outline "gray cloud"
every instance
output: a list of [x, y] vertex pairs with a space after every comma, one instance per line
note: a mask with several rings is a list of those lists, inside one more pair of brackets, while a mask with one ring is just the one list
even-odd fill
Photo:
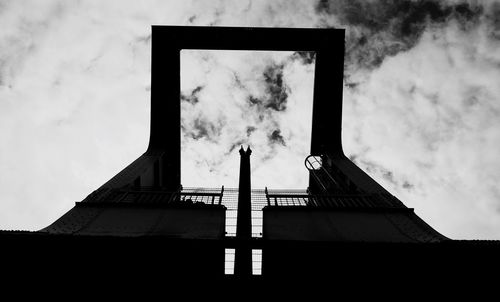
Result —
[[[237, 141], [231, 145], [229, 149], [225, 154], [226, 155], [230, 155], [237, 147], [241, 147], [246, 141], [247, 140], [239, 140]], [[213, 171], [216, 171], [214, 168]]]
[[[193, 120], [189, 132], [187, 130], [185, 134], [195, 139], [205, 138], [211, 141], [217, 141], [217, 139], [220, 134], [223, 125], [219, 124], [215, 124], [201, 117]], [[188, 128], [185, 125], [184, 128]]]
[[246, 132], [248, 138], [256, 129], [257, 131], [257, 128], [252, 126], [248, 126], [246, 129]]
[[[388, 184], [393, 188], [404, 189], [408, 191], [412, 190], [415, 186], [407, 179], [401, 175], [396, 175], [395, 172], [388, 169], [383, 165], [385, 164], [376, 163], [372, 161], [362, 159], [357, 164], [363, 167], [365, 171], [371, 174], [376, 175], [380, 175], [386, 184]], [[356, 162], [357, 156], [350, 155], [350, 159], [354, 162]]]
[[500, 3], [498, 2], [493, 2], [486, 6], [485, 12], [485, 16], [484, 21], [487, 25], [486, 29], [488, 33], [488, 36], [493, 39], [500, 40]]
[[293, 59], [298, 59], [303, 64], [313, 64], [315, 61], [315, 52], [305, 51], [297, 51], [293, 53], [291, 57]]
[[414, 188], [414, 185], [407, 181], [404, 181], [402, 187], [407, 190], [410, 191]]
[[260, 112], [268, 110], [278, 111], [282, 111], [286, 110], [288, 94], [290, 89], [283, 80], [283, 74], [284, 64], [277, 64], [273, 63], [265, 68], [262, 74], [262, 77], [265, 84], [263, 88], [265, 93], [262, 98], [251, 95], [248, 97], [248, 101], [254, 109]]
[[275, 130], [273, 130], [268, 136], [268, 137], [270, 144], [279, 144], [283, 146], [286, 146], [286, 144], [285, 140], [281, 134], [280, 128]]
[[192, 90], [191, 90], [189, 94], [183, 93], [181, 93], [181, 101], [187, 102], [191, 104], [195, 104], [199, 102], [199, 94], [200, 92], [203, 88], [203, 86], [197, 86], [197, 87]]
[[266, 100], [265, 107], [278, 111], [282, 111], [286, 109], [286, 103], [287, 101], [289, 88], [283, 80], [283, 71], [284, 65], [282, 64], [276, 65], [272, 65], [267, 67], [263, 74], [266, 85], [265, 91], [268, 95], [268, 99]]
[[352, 68], [360, 68], [371, 69], [379, 67], [387, 56], [394, 56], [403, 51], [407, 51], [416, 45], [424, 32], [428, 27], [441, 26], [455, 20], [464, 30], [478, 25], [481, 18], [484, 14], [485, 8], [478, 3], [473, 4], [465, 2], [456, 4], [450, 4], [443, 1], [427, 0], [388, 0], [376, 1], [344, 0], [320, 0], [316, 7], [318, 14], [330, 15], [335, 18], [325, 18], [323, 22], [331, 26], [339, 25], [347, 27], [346, 48], [346, 64], [349, 72]]
[[148, 35], [140, 35], [135, 38], [135, 42], [141, 43], [145, 43], [145, 44], [149, 45], [151, 44], [151, 40], [152, 36], [151, 34], [146, 34]]

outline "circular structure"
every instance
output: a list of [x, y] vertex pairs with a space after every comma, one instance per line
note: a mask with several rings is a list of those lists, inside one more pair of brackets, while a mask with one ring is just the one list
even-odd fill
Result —
[[317, 155], [309, 155], [305, 160], [304, 164], [309, 171], [313, 171], [318, 170], [322, 168], [322, 160], [321, 156]]

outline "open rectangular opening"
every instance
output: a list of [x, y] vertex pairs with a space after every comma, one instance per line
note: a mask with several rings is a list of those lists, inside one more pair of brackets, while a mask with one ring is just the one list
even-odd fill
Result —
[[225, 267], [224, 267], [226, 276], [227, 275], [234, 275], [235, 255], [235, 249], [225, 249]]
[[304, 160], [310, 152], [315, 60], [315, 52], [265, 51], [181, 50], [181, 183], [186, 186], [221, 187], [237, 187], [239, 175], [239, 149], [241, 145], [245, 146], [250, 145], [253, 151], [251, 159], [252, 177], [252, 187], [295, 188], [306, 188], [308, 184], [308, 173], [304, 166]]
[[252, 274], [255, 275], [262, 275], [262, 250], [260, 249], [253, 249], [252, 252]]

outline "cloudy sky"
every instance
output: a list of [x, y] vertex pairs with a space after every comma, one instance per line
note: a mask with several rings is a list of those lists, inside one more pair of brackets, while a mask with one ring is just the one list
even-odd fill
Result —
[[[500, 84], [500, 1], [421, 1], [399, 0], [363, 1], [351, 0], [329, 1], [213, 1], [42, 1], [0, 1], [0, 229], [37, 230], [49, 224], [113, 176], [146, 150], [149, 135], [151, 24], [292, 27], [334, 27], [346, 29], [345, 79], [343, 107], [343, 143], [346, 154], [365, 171], [444, 235], [458, 239], [500, 239]], [[182, 181], [184, 186], [237, 186], [239, 144], [252, 145], [253, 187], [292, 188], [307, 187], [307, 174], [302, 162], [309, 150], [314, 55], [309, 53], [268, 52], [182, 51]]]

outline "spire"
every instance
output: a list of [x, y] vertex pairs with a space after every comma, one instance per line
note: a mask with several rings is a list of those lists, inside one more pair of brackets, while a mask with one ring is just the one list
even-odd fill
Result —
[[240, 155], [240, 168], [238, 201], [237, 224], [236, 237], [238, 241], [238, 248], [236, 249], [235, 262], [235, 275], [245, 278], [252, 274], [252, 258], [251, 249], [249, 245], [249, 241], [251, 238], [251, 181], [250, 158], [252, 151], [248, 145], [246, 152], [242, 145], [239, 151]]
[[[239, 149], [240, 156], [245, 156], [249, 157], [251, 155], [252, 151], [250, 148], [250, 147], [248, 144], [246, 152], [243, 147], [244, 146], [240, 146], [240, 151]], [[241, 164], [240, 165], [241, 167]]]

